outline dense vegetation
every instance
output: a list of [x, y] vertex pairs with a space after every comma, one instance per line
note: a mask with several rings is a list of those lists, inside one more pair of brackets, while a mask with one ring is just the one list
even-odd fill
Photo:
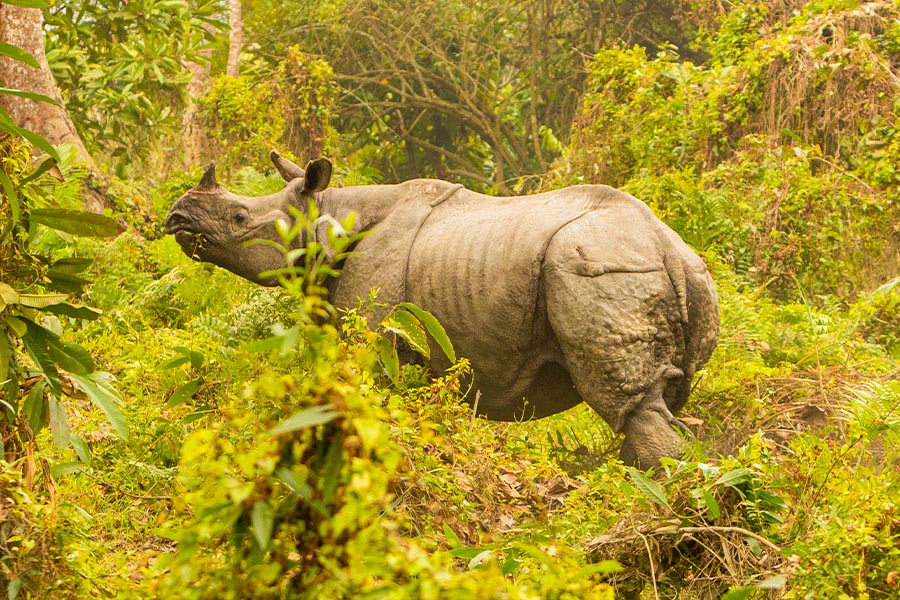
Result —
[[[0, 588], [7, 598], [892, 598], [900, 591], [900, 22], [900, 3], [839, 0], [698, 2], [416, 2], [337, 0], [245, 3], [248, 41], [240, 78], [219, 76], [225, 38], [214, 2], [70, 2], [47, 11], [48, 54], [74, 120], [95, 156], [112, 171], [107, 217], [80, 213], [83, 179], [67, 148], [32, 147], [0, 118], [0, 190], [0, 435]], [[644, 200], [705, 258], [714, 274], [723, 308], [720, 346], [697, 380], [683, 419], [696, 435], [684, 458], [649, 476], [615, 460], [619, 439], [585, 406], [541, 421], [503, 424], [476, 419], [460, 397], [465, 358], [444, 374], [393, 363], [394, 344], [425, 335], [413, 311], [370, 326], [353, 312], [336, 324], [316, 290], [312, 261], [283, 289], [262, 289], [214, 267], [189, 261], [160, 227], [169, 205], [199, 178], [200, 169], [183, 172], [177, 151], [187, 79], [182, 60], [200, 56], [205, 39], [212, 49], [213, 79], [199, 105], [212, 149], [236, 191], [257, 195], [282, 185], [263, 161], [272, 146], [303, 160], [323, 151], [336, 159], [339, 183], [350, 184], [426, 175], [450, 178], [498, 193], [596, 181], [619, 186]]]

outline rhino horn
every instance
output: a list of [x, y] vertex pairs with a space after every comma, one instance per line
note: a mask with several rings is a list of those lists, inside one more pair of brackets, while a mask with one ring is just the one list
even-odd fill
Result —
[[195, 189], [199, 191], [213, 190], [220, 186], [216, 180], [215, 163], [211, 162], [204, 173], [198, 185]]
[[290, 182], [294, 179], [304, 177], [304, 170], [291, 161], [281, 156], [273, 149], [270, 153], [270, 158], [279, 173], [286, 182]]

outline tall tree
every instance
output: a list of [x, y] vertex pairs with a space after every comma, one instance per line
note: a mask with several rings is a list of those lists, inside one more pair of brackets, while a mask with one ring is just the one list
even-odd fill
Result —
[[[196, 99], [201, 98], [208, 90], [210, 82], [212, 49], [207, 45], [190, 58], [185, 59], [184, 66], [191, 75], [186, 87], [185, 104], [182, 117], [183, 164], [186, 168], [190, 169], [208, 160], [209, 148], [209, 139], [205, 128], [201, 120]], [[210, 34], [211, 27], [207, 26], [207, 30]]]
[[247, 2], [245, 20], [247, 37], [267, 56], [283, 56], [286, 48], [299, 43], [307, 52], [327, 58], [344, 93], [337, 107], [339, 130], [357, 132], [359, 147], [374, 143], [376, 165], [390, 180], [433, 175], [504, 193], [533, 189], [564, 145], [585, 83], [585, 61], [604, 46], [640, 44], [653, 51], [664, 42], [674, 43], [683, 54], [689, 52], [687, 29], [676, 16], [683, 0], [523, 0], [513, 2], [490, 0], [289, 0], [281, 3]]
[[64, 106], [60, 92], [52, 75], [44, 50], [43, 17], [40, 9], [0, 3], [0, 42], [16, 47], [28, 53], [35, 60], [25, 63], [0, 53], [0, 77], [5, 87], [44, 95], [55, 100], [56, 105], [16, 95], [0, 95], [0, 105], [10, 116], [15, 124], [39, 134], [53, 144], [72, 144], [77, 150], [80, 158], [94, 170], [94, 163]]
[[238, 77], [240, 72], [240, 56], [242, 48], [243, 32], [243, 22], [241, 8], [241, 0], [229, 0], [228, 4], [229, 8], [229, 24], [230, 28], [229, 43], [229, 50], [226, 71], [226, 75], [233, 77]]

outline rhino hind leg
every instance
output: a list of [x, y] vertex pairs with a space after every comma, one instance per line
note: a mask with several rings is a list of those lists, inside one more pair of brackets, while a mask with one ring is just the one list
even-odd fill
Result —
[[584, 269], [567, 268], [569, 263], [545, 270], [544, 278], [548, 317], [565, 359], [566, 366], [581, 397], [617, 432], [626, 435], [620, 456], [625, 463], [646, 468], [658, 466], [660, 457], [680, 457], [682, 439], [673, 427], [678, 423], [670, 411], [686, 378], [685, 341], [676, 294], [665, 271], [618, 272], [592, 276], [583, 275]]
[[620, 458], [626, 465], [638, 467], [642, 469], [657, 468], [660, 464], [660, 459], [664, 457], [676, 458], [682, 454], [682, 438], [680, 433], [688, 433], [687, 429], [670, 411], [662, 393], [663, 389], [668, 385], [669, 377], [680, 380], [681, 376], [671, 373], [660, 373], [660, 378], [650, 389], [641, 404], [626, 416], [623, 428], [625, 438], [620, 453]]

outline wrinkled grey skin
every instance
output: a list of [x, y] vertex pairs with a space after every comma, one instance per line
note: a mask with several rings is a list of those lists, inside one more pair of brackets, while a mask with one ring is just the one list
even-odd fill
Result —
[[[288, 205], [305, 211], [311, 196], [322, 213], [340, 221], [355, 212], [357, 229], [369, 231], [343, 265], [342, 276], [330, 282], [330, 299], [337, 308], [352, 308], [374, 288], [379, 288], [379, 300], [391, 306], [407, 300], [433, 313], [445, 327], [459, 354], [472, 360], [479, 412], [496, 421], [548, 416], [586, 401], [617, 432], [625, 434], [621, 457], [624, 462], [645, 468], [658, 466], [660, 457], [679, 457], [682, 438], [673, 428], [682, 426], [673, 416], [687, 401], [693, 375], [707, 361], [717, 342], [719, 324], [718, 301], [714, 285], [703, 261], [644, 204], [626, 193], [601, 185], [579, 186], [524, 197], [495, 199], [443, 181], [415, 180], [396, 185], [327, 188], [332, 168], [325, 158], [310, 162], [305, 171], [273, 152], [271, 158], [288, 185], [281, 193], [257, 198], [238, 196], [217, 185], [212, 164], [199, 185], [174, 203], [165, 226], [191, 258], [213, 263], [266, 286], [277, 282], [259, 278], [259, 273], [284, 266], [283, 254], [267, 246], [244, 244], [253, 239], [278, 240], [275, 221], [291, 222]], [[435, 350], [432, 367], [447, 367], [442, 354]], [[327, 231], [321, 226], [315, 236], [326, 243]], [[369, 316], [377, 322], [388, 308]]]

